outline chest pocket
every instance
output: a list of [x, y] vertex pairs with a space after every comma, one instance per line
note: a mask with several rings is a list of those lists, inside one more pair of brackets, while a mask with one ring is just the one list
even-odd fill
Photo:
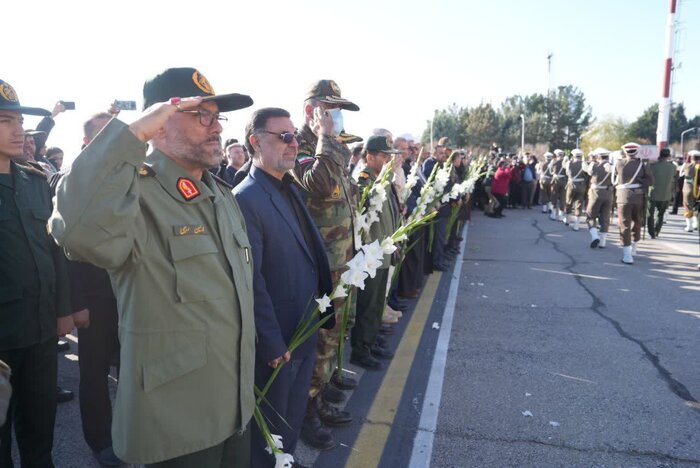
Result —
[[210, 235], [191, 235], [169, 238], [169, 245], [176, 276], [176, 292], [178, 300], [183, 303], [198, 302], [221, 298], [224, 290], [215, 280], [221, 271], [221, 265], [217, 257], [219, 250]]
[[233, 229], [233, 236], [239, 249], [239, 256], [245, 278], [246, 286], [248, 290], [252, 290], [252, 278], [253, 262], [252, 251], [250, 243], [246, 233], [241, 229]]

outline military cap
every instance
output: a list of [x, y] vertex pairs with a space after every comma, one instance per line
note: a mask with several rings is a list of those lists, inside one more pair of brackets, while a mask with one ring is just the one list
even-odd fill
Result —
[[195, 68], [169, 68], [145, 82], [143, 89], [144, 105], [144, 110], [156, 103], [168, 101], [171, 97], [189, 97], [202, 96], [204, 102], [213, 101], [217, 103], [219, 112], [227, 112], [252, 106], [253, 102], [251, 96], [234, 93], [217, 95], [208, 80]]
[[559, 149], [555, 149], [554, 151], [554, 155], [559, 156], [563, 156], [565, 154], [563, 150]]
[[340, 108], [351, 111], [359, 111], [359, 106], [348, 100], [341, 97], [341, 90], [335, 81], [326, 79], [323, 79], [316, 82], [312, 85], [307, 93], [305, 100], [311, 99], [315, 99], [322, 102], [330, 104], [337, 104]]
[[689, 156], [696, 160], [700, 159], [700, 151], [696, 150], [692, 150], [687, 153], [688, 155]]
[[40, 131], [29, 129], [24, 131], [25, 135], [25, 136], [29, 136], [33, 137], [39, 135], [46, 135], [46, 132], [44, 131]]
[[641, 146], [637, 143], [631, 142], [622, 146], [622, 150], [624, 151], [626, 155], [631, 157], [636, 156]]
[[573, 150], [572, 149], [571, 155], [576, 158], [580, 158], [583, 157], [583, 151], [577, 148]]
[[543, 156], [548, 160], [552, 159], [554, 155], [550, 152], [545, 152]]
[[401, 152], [393, 149], [391, 142], [390, 137], [383, 136], [379, 135], [373, 135], [368, 138], [366, 142], [364, 147], [365, 151], [374, 153], [375, 152], [381, 152], [387, 154], [397, 154]]
[[15, 111], [22, 113], [20, 114], [43, 116], [50, 116], [51, 112], [47, 110], [39, 108], [21, 106], [20, 102], [14, 89], [10, 84], [1, 79], [0, 80], [0, 110]]
[[592, 154], [595, 156], [602, 157], [607, 157], [610, 155], [610, 151], [605, 148], [601, 147], [599, 147], [594, 150], [593, 150]]

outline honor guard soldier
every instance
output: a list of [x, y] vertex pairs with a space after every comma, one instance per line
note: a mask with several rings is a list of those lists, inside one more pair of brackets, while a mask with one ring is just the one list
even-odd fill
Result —
[[684, 178], [683, 191], [684, 216], [686, 224], [685, 231], [690, 232], [698, 229], [698, 220], [695, 212], [696, 208], [696, 196], [693, 189], [698, 163], [700, 163], [700, 151], [693, 150], [688, 153], [688, 161], [682, 166], [681, 173]]
[[566, 173], [568, 180], [566, 191], [566, 215], [567, 217], [573, 213], [574, 216], [572, 230], [579, 231], [579, 218], [582, 214], [586, 188], [586, 180], [584, 168], [583, 151], [577, 148], [572, 151], [573, 160], [566, 166]]
[[674, 179], [677, 172], [676, 166], [669, 160], [671, 154], [669, 148], [662, 148], [659, 153], [659, 160], [649, 166], [655, 183], [650, 187], [647, 213], [647, 226], [649, 234], [652, 239], [658, 236], [664, 222], [664, 215], [673, 196], [674, 184]]
[[636, 248], [641, 236], [641, 231], [645, 218], [644, 207], [645, 195], [648, 191], [648, 187], [653, 184], [653, 177], [645, 162], [637, 158], [640, 146], [636, 143], [629, 143], [624, 145], [622, 149], [626, 157], [618, 160], [613, 168], [612, 180], [616, 190], [616, 199], [618, 214], [618, 221], [623, 251], [622, 263], [634, 264], [633, 256], [636, 252]]
[[550, 185], [551, 189], [551, 194], [552, 210], [550, 215], [550, 219], [566, 222], [565, 207], [565, 201], [567, 181], [566, 170], [564, 158], [564, 151], [560, 149], [555, 149], [554, 153], [555, 159], [549, 164], [549, 173], [552, 178]]
[[593, 248], [599, 247], [603, 249], [606, 245], [606, 239], [609, 227], [612, 205], [612, 198], [613, 188], [611, 180], [612, 167], [608, 161], [610, 151], [604, 148], [598, 148], [593, 151], [593, 156], [598, 159], [587, 166], [587, 171], [590, 177], [590, 186], [588, 194], [588, 203], [586, 211], [587, 223], [591, 237], [590, 247]]
[[[72, 259], [88, 262], [108, 270], [118, 305], [121, 352], [119, 382], [113, 416], [113, 446], [115, 454], [125, 462], [162, 468], [189, 466], [197, 467], [248, 466], [250, 450], [249, 422], [255, 406], [254, 387], [255, 330], [253, 310], [253, 270], [251, 248], [243, 216], [229, 185], [214, 176], [207, 170], [219, 163], [222, 154], [220, 113], [249, 107], [254, 102], [248, 95], [215, 93], [208, 80], [195, 68], [170, 68], [143, 84], [144, 113], [128, 126], [114, 117], [89, 144], [58, 183], [55, 208], [50, 223], [51, 232]], [[147, 156], [147, 142], [153, 149]]]
[[544, 155], [545, 160], [538, 163], [537, 174], [539, 175], [540, 197], [540, 202], [542, 206], [542, 213], [552, 212], [551, 193], [551, 183], [552, 177], [549, 172], [549, 167], [554, 155], [550, 152], [546, 152]]

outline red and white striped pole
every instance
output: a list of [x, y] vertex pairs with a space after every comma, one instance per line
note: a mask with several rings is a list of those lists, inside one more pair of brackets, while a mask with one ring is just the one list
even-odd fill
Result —
[[668, 137], [671, 109], [671, 92], [675, 31], [675, 19], [677, 0], [670, 0], [670, 12], [667, 19], [666, 32], [666, 57], [664, 67], [662, 98], [659, 102], [659, 109], [657, 129], [657, 144], [659, 148], [664, 148], [668, 146]]

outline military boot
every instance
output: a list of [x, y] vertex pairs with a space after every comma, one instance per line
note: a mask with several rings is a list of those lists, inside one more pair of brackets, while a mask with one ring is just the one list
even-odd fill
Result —
[[318, 450], [330, 450], [334, 448], [336, 444], [329, 430], [322, 425], [318, 413], [316, 399], [308, 399], [307, 407], [302, 426], [300, 436], [304, 443]]
[[341, 390], [334, 387], [330, 385], [326, 385], [321, 392], [323, 399], [327, 402], [335, 404], [343, 403], [346, 399], [346, 394]]
[[343, 390], [351, 390], [357, 387], [357, 380], [352, 378], [340, 375], [337, 370], [332, 374], [331, 381], [336, 388]]
[[598, 248], [605, 248], [606, 246], [606, 241], [607, 233], [600, 233], [600, 243], [598, 244]]
[[631, 254], [634, 255], [632, 256], [637, 255], [637, 242], [635, 242], [633, 241], [631, 245]]
[[317, 410], [320, 420], [325, 424], [329, 426], [338, 427], [348, 426], [352, 423], [353, 419], [349, 412], [341, 410], [320, 398], [316, 397]]
[[632, 246], [623, 246], [623, 257], [621, 261], [626, 264], [633, 264], [634, 262], [632, 254]]
[[575, 215], [572, 229], [575, 231], [578, 231], [579, 229], [580, 224], [579, 217]]

